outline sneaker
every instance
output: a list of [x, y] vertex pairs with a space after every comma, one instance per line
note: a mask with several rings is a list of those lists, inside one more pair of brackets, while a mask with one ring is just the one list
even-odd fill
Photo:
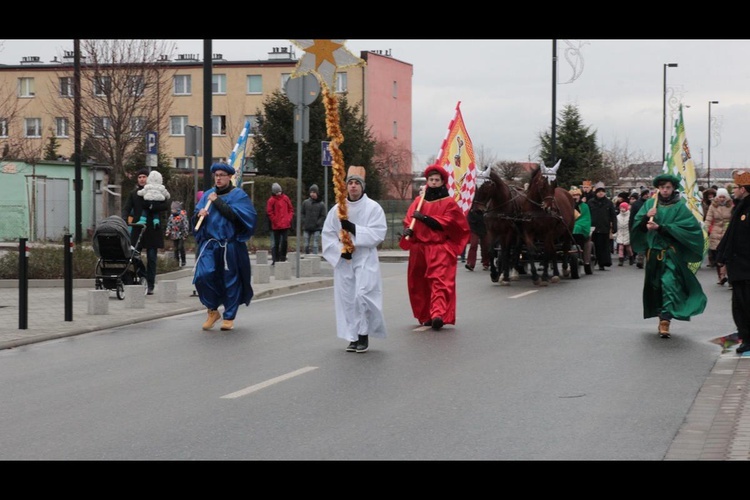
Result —
[[718, 284], [722, 286], [727, 283], [728, 279], [727, 277], [723, 277], [719, 282]]
[[206, 321], [203, 323], [202, 328], [204, 330], [209, 330], [213, 327], [215, 323], [221, 319], [221, 314], [216, 310], [208, 309], [207, 312], [208, 316]]
[[353, 341], [351, 342], [350, 342], [346, 349], [346, 352], [356, 352], [357, 348], [357, 341]]
[[746, 352], [750, 351], [750, 342], [743, 342], [737, 347], [736, 352], [738, 354], [742, 354]]
[[225, 320], [227, 319], [223, 320], [220, 330], [224, 331], [228, 331], [233, 329], [233, 320]]
[[433, 330], [439, 330], [443, 327], [444, 323], [441, 317], [440, 318], [439, 316], [432, 319], [432, 325]]
[[367, 351], [369, 346], [369, 336], [367, 335], [360, 335], [359, 334], [358, 339], [356, 346], [356, 352], [359, 353], [363, 353]]

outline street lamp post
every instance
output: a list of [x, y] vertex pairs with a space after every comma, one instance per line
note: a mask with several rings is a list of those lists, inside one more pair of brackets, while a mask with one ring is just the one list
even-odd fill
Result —
[[663, 68], [663, 123], [662, 146], [662, 161], [664, 162], [666, 159], [666, 147], [665, 143], [666, 139], [666, 120], [667, 112], [666, 114], [667, 100], [667, 83], [666, 79], [668, 67], [678, 67], [678, 63], [664, 63]]
[[710, 188], [710, 182], [711, 164], [711, 104], [719, 104], [719, 101], [708, 101], [708, 135], [707, 158], [707, 183]]

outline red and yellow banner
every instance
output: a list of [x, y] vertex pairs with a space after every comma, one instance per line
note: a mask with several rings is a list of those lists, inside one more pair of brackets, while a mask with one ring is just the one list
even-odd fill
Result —
[[450, 195], [454, 197], [466, 215], [471, 207], [476, 187], [476, 176], [477, 172], [473, 146], [467, 131], [460, 109], [460, 100], [456, 107], [456, 113], [449, 125], [447, 135], [438, 154], [438, 164], [444, 167], [449, 175], [447, 187]]

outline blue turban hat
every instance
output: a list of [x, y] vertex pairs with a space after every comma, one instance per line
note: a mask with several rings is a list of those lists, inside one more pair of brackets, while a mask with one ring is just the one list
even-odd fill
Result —
[[231, 166], [225, 163], [221, 162], [213, 163], [210, 170], [212, 174], [219, 170], [222, 170], [228, 173], [230, 176], [235, 175], [235, 169]]

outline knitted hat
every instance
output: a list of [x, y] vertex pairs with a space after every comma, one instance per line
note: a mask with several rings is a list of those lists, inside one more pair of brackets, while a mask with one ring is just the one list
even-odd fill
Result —
[[600, 190], [605, 191], [606, 191], [606, 189], [604, 183], [600, 181], [599, 183], [598, 181], [594, 187], [594, 191], [596, 192]]
[[177, 212], [181, 210], [182, 208], [182, 203], [178, 201], [173, 201], [171, 204], [171, 211], [173, 212]]
[[359, 182], [362, 187], [363, 191], [365, 190], [365, 181], [366, 171], [364, 167], [360, 166], [349, 166], [348, 173], [346, 179], [347, 184], [351, 180], [355, 180]]
[[147, 168], [142, 168], [136, 171], [136, 177], [143, 175], [148, 176], [149, 174], [149, 169]]
[[315, 192], [315, 193], [319, 193], [319, 189], [317, 185], [315, 184], [314, 184], [310, 186], [309, 191], [310, 193]]
[[716, 197], [720, 197], [723, 196], [727, 198], [729, 198], [729, 194], [727, 189], [723, 188], [719, 188], [716, 192]]
[[438, 164], [436, 163], [427, 167], [424, 173], [424, 177], [427, 178], [434, 173], [438, 173], [441, 177], [444, 184], [448, 183], [448, 174], [446, 170]]
[[630, 205], [628, 203], [624, 202], [622, 202], [621, 204], [620, 202], [619, 208], [622, 210], [626, 210], [626, 211], [630, 209]]
[[221, 170], [226, 172], [231, 176], [235, 174], [235, 169], [231, 166], [225, 163], [221, 162], [213, 163], [210, 170], [212, 174], [216, 172], [217, 171]]
[[280, 185], [277, 183], [274, 183], [273, 182], [271, 190], [273, 195], [282, 193], [282, 189]]

